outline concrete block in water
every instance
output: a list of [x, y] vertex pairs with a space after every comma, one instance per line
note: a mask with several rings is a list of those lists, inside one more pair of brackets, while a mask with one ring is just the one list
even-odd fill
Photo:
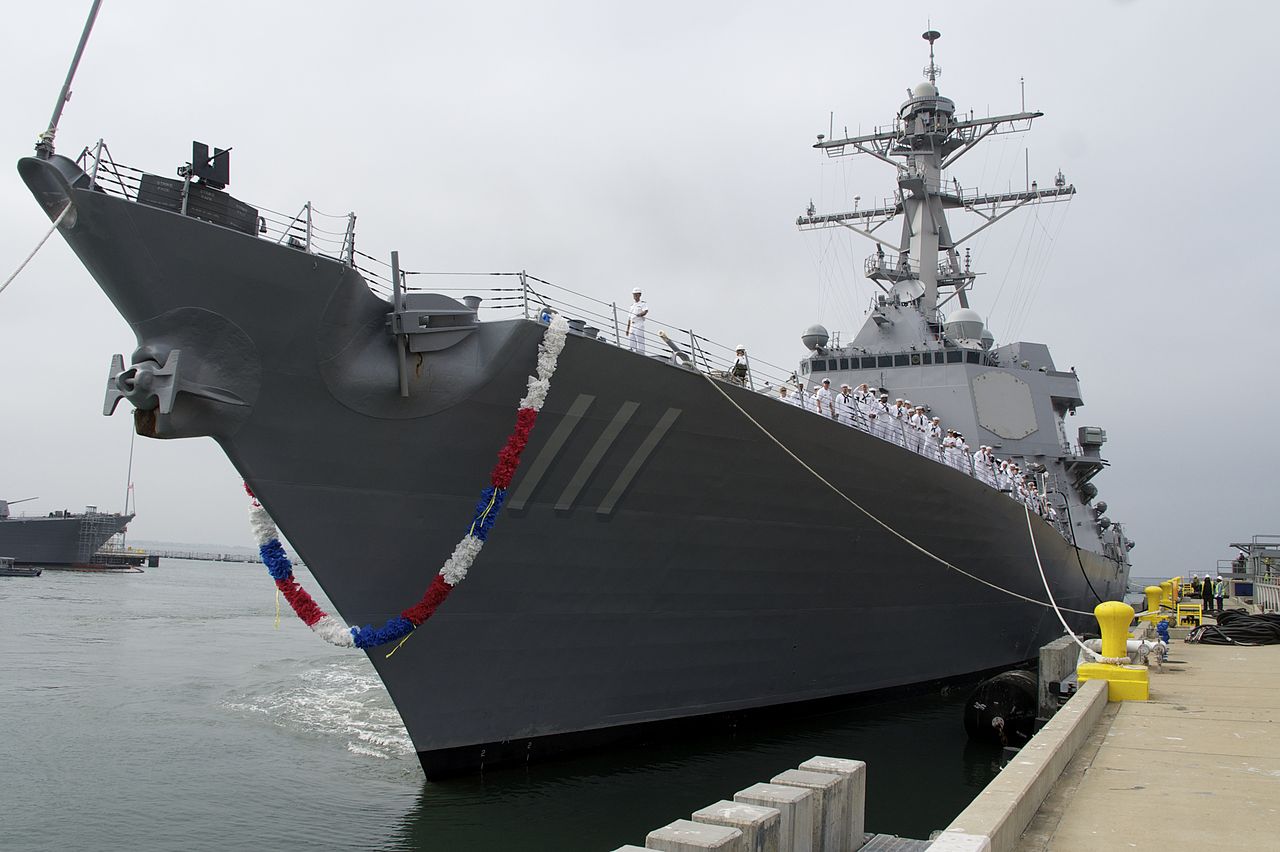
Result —
[[779, 838], [781, 812], [773, 807], [722, 800], [692, 814], [692, 820], [701, 823], [735, 828], [742, 832], [748, 852], [780, 852]]
[[742, 832], [736, 829], [723, 826], [698, 823], [687, 820], [678, 820], [652, 832], [646, 837], [646, 848], [668, 852], [700, 852], [700, 850], [719, 850], [719, 852], [749, 852]]
[[780, 812], [779, 833], [779, 852], [813, 852], [815, 793], [811, 790], [799, 787], [776, 784], [759, 783], [735, 793], [734, 800], [743, 803], [774, 808]]
[[848, 778], [847, 790], [846, 811], [848, 822], [847, 844], [842, 849], [853, 850], [859, 849], [864, 843], [865, 825], [865, 804], [867, 767], [865, 762], [857, 760], [820, 756], [816, 756], [800, 764], [799, 770], [837, 774]]
[[814, 815], [813, 852], [845, 852], [849, 845], [848, 829], [849, 822], [846, 810], [849, 779], [839, 774], [801, 770], [787, 770], [771, 779], [771, 783], [798, 787], [812, 790], [815, 796]]

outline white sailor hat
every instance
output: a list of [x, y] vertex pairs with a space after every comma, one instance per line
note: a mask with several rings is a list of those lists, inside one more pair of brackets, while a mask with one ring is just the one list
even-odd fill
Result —
[[830, 384], [831, 380], [829, 378], [825, 378], [822, 380], [822, 384]]
[[640, 287], [635, 287], [632, 291], [633, 296], [634, 295], [638, 295], [642, 294], [642, 291]]
[[933, 417], [931, 422], [940, 423], [940, 417]]
[[840, 387], [843, 389], [852, 389], [850, 385], [846, 383], [842, 383]]
[[744, 352], [745, 352], [746, 348], [746, 346], [740, 344], [735, 347], [735, 351]]

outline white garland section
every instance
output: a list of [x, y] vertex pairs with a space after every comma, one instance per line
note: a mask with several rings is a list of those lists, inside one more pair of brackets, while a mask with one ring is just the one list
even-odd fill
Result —
[[[352, 629], [344, 623], [327, 614], [311, 626], [312, 631], [329, 643], [339, 647], [350, 648], [355, 647]], [[274, 539], [278, 539], [278, 528], [261, 503], [255, 498], [250, 501], [249, 514], [252, 532], [260, 548]]]
[[[550, 388], [550, 382], [565, 344], [569, 327], [567, 319], [556, 314], [549, 325], [538, 348], [536, 375], [528, 376], [526, 396], [520, 401], [519, 407], [541, 411]], [[470, 533], [463, 537], [438, 573], [449, 586], [455, 586], [463, 580], [480, 552], [484, 542]], [[353, 628], [327, 614], [310, 627], [316, 634], [329, 643], [339, 647], [355, 648]], [[278, 539], [278, 527], [257, 498], [250, 500], [250, 524], [255, 539], [260, 548], [274, 539]]]

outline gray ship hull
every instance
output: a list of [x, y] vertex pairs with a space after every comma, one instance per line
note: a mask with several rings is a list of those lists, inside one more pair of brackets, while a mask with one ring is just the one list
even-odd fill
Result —
[[46, 567], [68, 567], [94, 563], [97, 550], [130, 522], [132, 515], [76, 515], [52, 517], [12, 517], [0, 520], [0, 556], [12, 557], [16, 565], [36, 565]]
[[[1097, 599], [1123, 596], [1128, 566], [1069, 544], [1057, 531], [1007, 496], [943, 465], [738, 387], [722, 387], [762, 427], [902, 538], [838, 496], [782, 450], [699, 374], [585, 339], [570, 337], [505, 511], [465, 584], [390, 658], [385, 647], [370, 652], [430, 776], [541, 755], [561, 746], [607, 738], [643, 725], [891, 689], [1016, 664], [1062, 630], [1052, 610], [989, 588], [920, 553], [920, 547], [988, 582], [1041, 602], [1046, 598], [1030, 542], [1034, 536], [1054, 596], [1062, 607], [1089, 612]], [[417, 363], [408, 400], [399, 398], [387, 303], [370, 293], [359, 275], [341, 264], [199, 221], [93, 192], [70, 160], [23, 160], [22, 176], [51, 216], [73, 199], [75, 222], [62, 233], [138, 336], [140, 354], [161, 360], [180, 348], [190, 387], [215, 387], [239, 402], [180, 393], [171, 413], [136, 412], [139, 433], [165, 438], [212, 434], [266, 506], [347, 622], [376, 625], [416, 601], [464, 531], [533, 368], [542, 326], [526, 320], [484, 323], [461, 343]]]

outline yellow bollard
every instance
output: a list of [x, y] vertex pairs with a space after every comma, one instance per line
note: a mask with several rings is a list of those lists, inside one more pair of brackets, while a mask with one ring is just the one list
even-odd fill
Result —
[[1174, 606], [1176, 584], [1174, 580], [1167, 580], [1159, 584], [1162, 592], [1160, 604], [1173, 610]]
[[[1137, 700], [1147, 700], [1149, 696], [1149, 675], [1146, 667], [1130, 665], [1098, 662], [1081, 664], [1078, 668], [1077, 676], [1080, 683], [1095, 679], [1108, 680], [1108, 701]], [[1113, 600], [1096, 605], [1094, 612], [1099, 624], [1102, 636], [1102, 657], [1112, 659], [1127, 659], [1128, 626], [1133, 619], [1134, 611], [1129, 605]]]
[[1146, 597], [1146, 614], [1139, 617], [1139, 621], [1146, 622], [1157, 623], [1161, 620], [1165, 620], [1171, 617], [1168, 613], [1161, 613], [1160, 608], [1160, 601], [1162, 593], [1162, 589], [1158, 586], [1149, 586], [1144, 588], [1144, 593]]

